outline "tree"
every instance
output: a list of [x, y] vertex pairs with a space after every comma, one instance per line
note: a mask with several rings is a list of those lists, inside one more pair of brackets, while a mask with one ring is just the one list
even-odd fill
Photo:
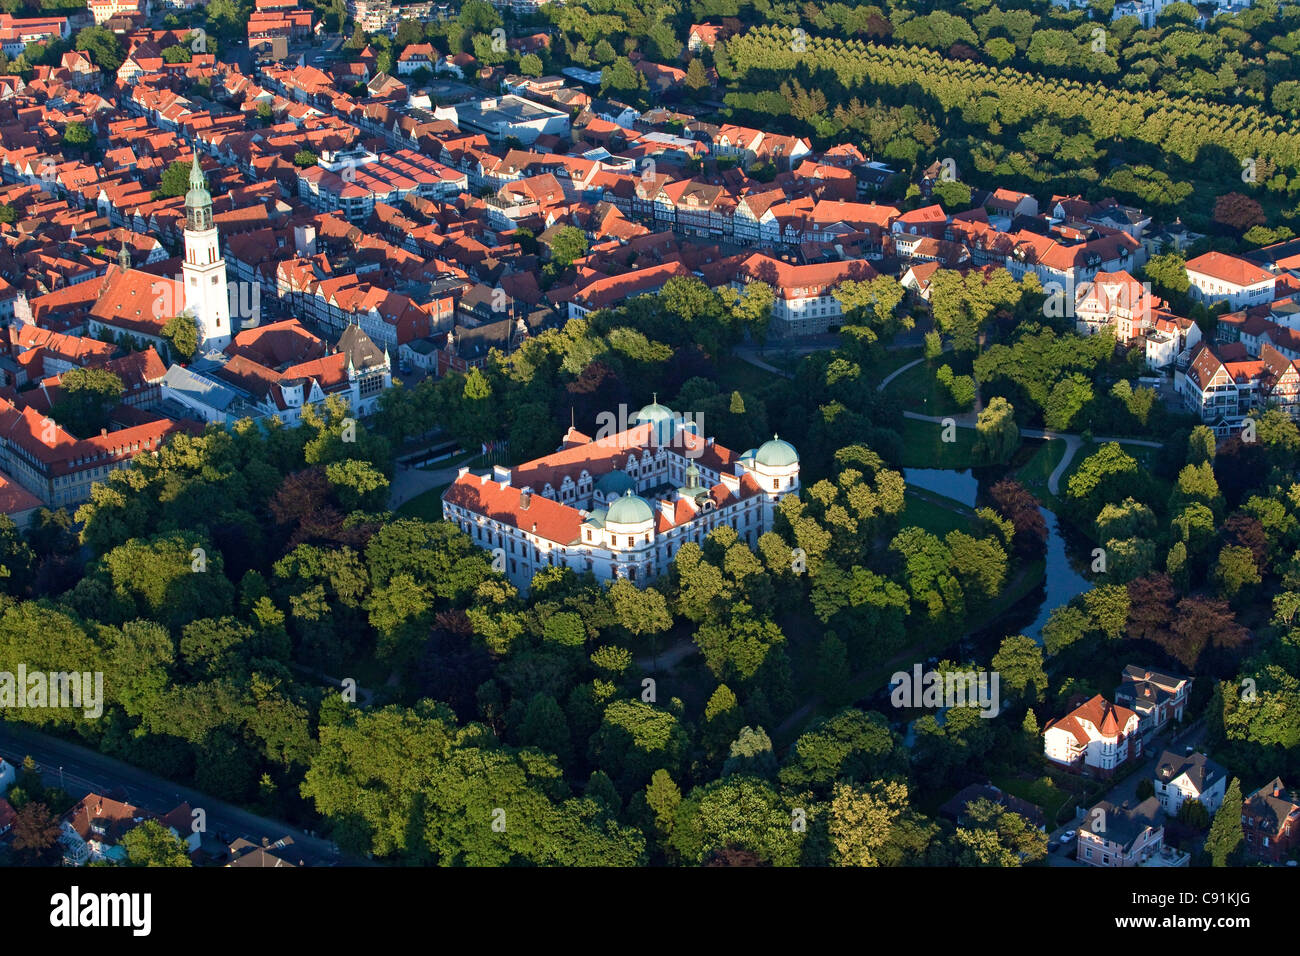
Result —
[[686, 73], [686, 85], [693, 95], [699, 95], [707, 91], [710, 85], [708, 75], [700, 58], [696, 57], [689, 62]]
[[1124, 585], [1098, 585], [1083, 595], [1084, 604], [1093, 624], [1110, 639], [1118, 639], [1123, 633], [1128, 617], [1130, 605], [1129, 591]]
[[998, 513], [1011, 521], [1014, 529], [1013, 543], [1016, 553], [1023, 558], [1041, 556], [1045, 551], [1048, 532], [1045, 518], [1038, 500], [1016, 480], [1005, 477], [990, 488], [989, 493]]
[[318, 156], [310, 150], [304, 149], [296, 153], [293, 161], [295, 165], [300, 168], [308, 168], [316, 165], [318, 161]]
[[833, 788], [828, 827], [833, 852], [832, 859], [839, 866], [873, 867], [881, 865], [880, 851], [889, 840], [895, 824], [909, 808], [907, 787], [903, 783], [878, 780], [866, 787], [845, 783], [836, 783]]
[[326, 466], [326, 476], [346, 511], [362, 510], [375, 511], [382, 509], [388, 498], [389, 479], [367, 461], [351, 459], [338, 462], [332, 462]]
[[185, 844], [158, 820], [148, 820], [126, 832], [120, 843], [127, 852], [128, 865], [142, 867], [190, 867], [192, 863], [187, 853]]
[[64, 145], [78, 151], [85, 151], [92, 145], [92, 136], [88, 127], [80, 121], [74, 121], [67, 124], [64, 129], [63, 138]]
[[1180, 822], [1198, 831], [1203, 831], [1210, 825], [1211, 815], [1205, 806], [1197, 799], [1188, 798], [1183, 801], [1179, 808], [1176, 817]]
[[846, 645], [831, 632], [824, 636], [818, 648], [816, 682], [817, 689], [827, 706], [835, 708], [848, 703], [851, 674]]
[[106, 26], [94, 26], [84, 28], [78, 32], [74, 40], [75, 49], [86, 52], [94, 65], [105, 73], [115, 74], [125, 59], [125, 53], [120, 38]]
[[588, 247], [586, 235], [580, 230], [572, 226], [563, 226], [555, 232], [551, 240], [550, 247], [552, 259], [562, 269], [567, 268], [577, 259], [585, 255]]
[[1244, 840], [1241, 816], [1242, 806], [1242, 796], [1239, 780], [1234, 776], [1229, 783], [1223, 801], [1215, 815], [1205, 842], [1205, 849], [1215, 867], [1226, 867]]
[[60, 375], [61, 397], [50, 409], [51, 417], [74, 435], [89, 437], [107, 426], [109, 413], [120, 401], [125, 389], [122, 380], [115, 374], [103, 368], [74, 368]]
[[771, 740], [761, 726], [756, 728], [744, 725], [730, 747], [728, 757], [723, 766], [722, 773], [724, 777], [737, 774], [768, 778], [773, 777], [777, 770], [777, 763], [773, 750]]
[[519, 68], [522, 75], [533, 77], [540, 77], [544, 71], [544, 66], [540, 57], [533, 53], [528, 53], [521, 57], [519, 63]]
[[792, 827], [793, 809], [767, 781], [736, 775], [708, 784], [693, 791], [679, 808], [670, 844], [683, 859], [700, 864], [717, 851], [740, 850], [750, 852], [765, 865], [792, 866], [799, 864], [801, 848], [807, 832]]
[[1213, 569], [1214, 579], [1222, 596], [1231, 600], [1243, 594], [1249, 594], [1253, 586], [1261, 583], [1262, 578], [1253, 553], [1249, 547], [1228, 544], [1221, 549]]
[[162, 174], [160, 187], [155, 193], [156, 198], [171, 198], [183, 196], [189, 191], [189, 182], [192, 166], [192, 161], [176, 160], [171, 163]]
[[669, 773], [663, 769], [658, 769], [653, 774], [645, 790], [646, 802], [653, 816], [654, 825], [661, 838], [665, 840], [671, 836], [677, 810], [682, 800], [681, 792]]
[[1019, 446], [1019, 430], [1014, 418], [1014, 407], [1002, 396], [995, 396], [979, 414], [976, 427], [977, 434], [974, 446], [974, 454], [977, 460], [984, 463], [1005, 463]]
[[29, 865], [49, 865], [57, 859], [61, 829], [59, 821], [43, 802], [30, 802], [18, 809], [13, 826], [12, 846], [22, 860]]
[[1006, 636], [992, 660], [993, 671], [1000, 676], [1000, 685], [1032, 702], [1042, 701], [1047, 685], [1047, 679], [1044, 668], [1043, 650], [1035, 641], [1023, 635]]
[[1092, 628], [1093, 621], [1090, 616], [1071, 604], [1064, 604], [1052, 610], [1042, 629], [1044, 648], [1048, 654], [1054, 656], [1085, 637]]
[[606, 709], [600, 727], [590, 740], [589, 755], [594, 763], [609, 774], [624, 795], [628, 795], [646, 785], [657, 768], [676, 774], [685, 750], [687, 736], [674, 715], [642, 701], [615, 700]]
[[1215, 203], [1212, 219], [1216, 223], [1227, 226], [1241, 233], [1256, 225], [1261, 225], [1266, 221], [1262, 206], [1256, 200], [1237, 192], [1229, 192], [1219, 196]]
[[168, 342], [176, 357], [184, 362], [192, 361], [199, 348], [198, 326], [193, 316], [187, 313], [181, 313], [169, 319], [161, 330], [162, 337]]
[[1012, 812], [989, 800], [980, 798], [967, 804], [961, 825], [954, 833], [958, 864], [968, 866], [986, 866], [1015, 867], [1044, 858], [1047, 853], [1047, 835], [1017, 813]]

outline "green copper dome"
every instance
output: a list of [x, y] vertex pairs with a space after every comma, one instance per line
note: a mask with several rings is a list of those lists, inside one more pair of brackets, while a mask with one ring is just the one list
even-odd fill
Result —
[[786, 467], [797, 464], [799, 460], [798, 455], [793, 446], [774, 435], [773, 439], [762, 444], [755, 453], [755, 461], [760, 465], [768, 467]]
[[621, 495], [626, 492], [635, 490], [635, 480], [624, 471], [616, 469], [602, 476], [595, 482], [594, 489], [608, 498]]
[[637, 414], [634, 421], [636, 425], [651, 424], [655, 426], [654, 433], [660, 443], [671, 441], [674, 433], [675, 423], [678, 417], [670, 408], [658, 403], [656, 394], [652, 403], [642, 408]]
[[651, 521], [653, 517], [653, 511], [649, 503], [629, 490], [609, 507], [605, 520], [605, 524], [614, 524], [631, 525]]

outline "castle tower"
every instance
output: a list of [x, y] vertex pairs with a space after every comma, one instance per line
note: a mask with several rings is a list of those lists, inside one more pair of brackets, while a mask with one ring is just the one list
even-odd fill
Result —
[[196, 149], [190, 176], [190, 188], [185, 198], [186, 220], [184, 235], [185, 252], [183, 265], [185, 308], [196, 320], [201, 352], [224, 349], [232, 337], [226, 269], [220, 250], [218, 232], [213, 219], [212, 199], [199, 163], [199, 155]]

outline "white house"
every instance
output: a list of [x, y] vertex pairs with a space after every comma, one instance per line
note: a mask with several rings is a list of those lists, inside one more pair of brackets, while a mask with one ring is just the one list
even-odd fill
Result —
[[1139, 717], [1134, 711], [1115, 705], [1097, 695], [1061, 719], [1049, 721], [1044, 730], [1044, 752], [1048, 759], [1067, 768], [1089, 772], [1107, 778], [1130, 757], [1136, 758], [1141, 753], [1141, 741], [1138, 735]]
[[1165, 750], [1156, 761], [1154, 773], [1155, 794], [1165, 812], [1175, 816], [1186, 800], [1198, 800], [1212, 816], [1223, 802], [1227, 776], [1225, 769], [1200, 752], [1182, 755]]
[[1233, 310], [1269, 303], [1273, 300], [1276, 276], [1246, 259], [1218, 252], [1209, 252], [1186, 262], [1186, 273], [1191, 286], [1191, 294], [1200, 301], [1208, 305], [1226, 301]]

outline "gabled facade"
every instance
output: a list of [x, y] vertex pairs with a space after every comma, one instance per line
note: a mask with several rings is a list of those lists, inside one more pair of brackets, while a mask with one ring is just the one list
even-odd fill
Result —
[[1129, 759], [1140, 756], [1139, 716], [1129, 709], [1112, 704], [1098, 695], [1062, 718], [1049, 721], [1044, 730], [1044, 753], [1049, 760], [1069, 769], [1105, 778], [1110, 776]]

